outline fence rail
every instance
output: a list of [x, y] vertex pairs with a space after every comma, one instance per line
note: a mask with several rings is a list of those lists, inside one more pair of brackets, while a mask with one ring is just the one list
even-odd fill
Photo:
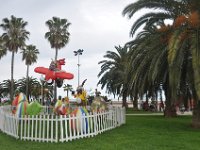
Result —
[[126, 122], [125, 117], [125, 108], [114, 107], [108, 111], [103, 112], [99, 113], [90, 113], [87, 115], [80, 116], [68, 115], [61, 116], [44, 114], [43, 115], [29, 116], [23, 116], [19, 118], [11, 114], [9, 110], [10, 110], [9, 106], [2, 106], [0, 109], [0, 130], [5, 133], [18, 139], [25, 140], [37, 141], [46, 142], [64, 142], [70, 141], [81, 138], [88, 137], [92, 137], [117, 127], [125, 123]]

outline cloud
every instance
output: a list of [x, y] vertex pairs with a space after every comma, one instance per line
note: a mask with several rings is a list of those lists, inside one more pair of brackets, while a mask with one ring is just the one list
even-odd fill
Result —
[[[62, 67], [69, 72], [74, 73], [75, 77], [73, 80], [66, 80], [65, 83], [72, 84], [75, 89], [77, 85], [77, 57], [74, 56], [73, 51], [80, 49], [84, 49], [84, 53], [80, 58], [81, 62], [80, 73], [81, 80], [88, 79], [85, 85], [86, 89], [96, 88], [98, 80], [97, 75], [100, 70], [100, 65], [97, 63], [104, 58], [103, 57], [107, 50], [115, 50], [114, 46], [122, 45], [129, 41], [129, 31], [131, 27], [131, 22], [121, 15], [121, 13], [124, 7], [133, 2], [132, 0], [75, 0], [71, 1], [65, 0], [61, 0], [57, 1], [53, 0], [28, 0], [30, 1], [22, 0], [15, 1], [11, 0], [7, 0], [1, 7], [0, 12], [0, 20], [6, 17], [8, 18], [12, 15], [17, 17], [21, 17], [28, 22], [27, 30], [30, 32], [30, 37], [28, 42], [26, 43], [36, 45], [40, 52], [37, 63], [31, 66], [30, 71], [30, 75], [37, 78], [41, 76], [33, 71], [36, 66], [44, 66], [48, 67], [51, 60], [55, 54], [55, 50], [51, 48], [50, 44], [44, 37], [44, 35], [48, 30], [45, 22], [55, 16], [68, 19], [69, 22], [73, 24], [68, 28], [71, 35], [69, 43], [63, 49], [59, 50], [58, 58], [66, 58], [66, 65]], [[11, 56], [9, 52], [8, 55], [0, 60], [0, 71], [1, 69], [0, 81], [10, 78], [10, 70]], [[18, 79], [25, 76], [26, 72], [26, 67], [21, 59], [21, 54], [18, 53], [15, 57], [15, 64], [14, 77]], [[65, 94], [63, 90], [58, 89], [60, 96]], [[1, 29], [0, 33], [2, 33]]]

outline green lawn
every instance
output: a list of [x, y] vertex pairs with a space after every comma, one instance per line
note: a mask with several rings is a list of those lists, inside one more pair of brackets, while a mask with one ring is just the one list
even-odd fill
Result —
[[149, 111], [139, 110], [133, 110], [133, 108], [127, 108], [126, 110], [126, 114], [150, 114], [159, 113], [164, 113], [162, 112], [158, 112], [160, 111], [156, 112]]
[[63, 149], [74, 150], [136, 150], [196, 150], [200, 149], [200, 129], [192, 129], [190, 126], [191, 116], [180, 116], [176, 118], [165, 118], [162, 116], [128, 116], [126, 124], [120, 127], [104, 133], [95, 137], [91, 138], [86, 138], [63, 143], [43, 143], [17, 140], [6, 135], [0, 132], [0, 149], [3, 150], [57, 150]]

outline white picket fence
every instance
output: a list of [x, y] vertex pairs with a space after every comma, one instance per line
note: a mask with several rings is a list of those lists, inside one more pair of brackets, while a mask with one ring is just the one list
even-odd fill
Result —
[[89, 113], [89, 115], [78, 117], [69, 115], [63, 116], [49, 115], [25, 116], [19, 118], [14, 115], [10, 114], [10, 108], [7, 106], [2, 106], [0, 109], [0, 130], [5, 133], [18, 139], [25, 140], [37, 141], [48, 142], [60, 142], [69, 141], [81, 138], [88, 137], [92, 137], [102, 133], [108, 130], [118, 127], [126, 122], [125, 117], [125, 108], [118, 107], [114, 107], [108, 111], [99, 113]]

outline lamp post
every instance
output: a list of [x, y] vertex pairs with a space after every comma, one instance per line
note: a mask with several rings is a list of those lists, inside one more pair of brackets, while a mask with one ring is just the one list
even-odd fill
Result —
[[78, 87], [80, 84], [80, 62], [79, 58], [80, 60], [79, 56], [82, 55], [82, 54], [84, 50], [83, 49], [79, 49], [76, 51], [74, 51], [74, 55], [77, 56], [78, 56], [78, 65], [77, 63], [78, 69]]

